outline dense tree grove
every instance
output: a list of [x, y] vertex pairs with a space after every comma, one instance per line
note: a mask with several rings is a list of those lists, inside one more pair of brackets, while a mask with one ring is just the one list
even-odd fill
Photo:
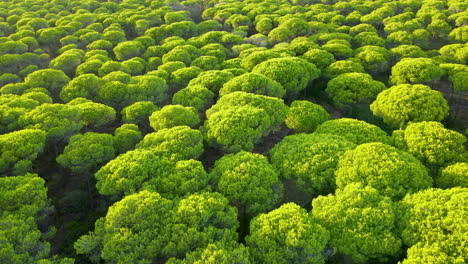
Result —
[[468, 211], [468, 5], [465, 0], [222, 0], [4, 0], [0, 2], [0, 264], [140, 264], [163, 263], [175, 264], [326, 263], [376, 263], [427, 264], [467, 263]]

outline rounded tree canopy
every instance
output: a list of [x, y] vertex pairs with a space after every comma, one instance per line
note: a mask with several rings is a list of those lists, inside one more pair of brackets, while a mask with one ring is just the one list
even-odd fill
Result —
[[47, 140], [52, 143], [67, 139], [74, 134], [75, 134], [83, 127], [82, 116], [82, 112], [75, 106], [60, 104], [51, 104], [47, 103], [39, 106], [27, 113], [21, 116], [18, 122], [22, 127], [27, 128], [40, 129], [47, 132]]
[[374, 80], [371, 75], [364, 73], [360, 73], [354, 72], [352, 73], [345, 73], [337, 76], [329, 81], [325, 90], [328, 95], [333, 101], [336, 106], [342, 107], [348, 104], [352, 104], [361, 102], [365, 102], [369, 101], [373, 99], [382, 91], [386, 89], [385, 84], [379, 81]]
[[249, 248], [251, 256], [256, 263], [263, 263], [286, 264], [292, 263], [296, 264], [303, 263], [324, 263], [323, 252], [330, 236], [328, 231], [323, 227], [316, 223], [312, 219], [306, 210], [293, 203], [288, 203], [266, 214], [261, 214], [254, 218], [250, 223], [250, 233], [246, 238], [246, 243]]
[[93, 102], [93, 101], [83, 98], [76, 98], [66, 104], [68, 105], [75, 106], [82, 114], [81, 119], [84, 126], [93, 127], [103, 127], [110, 124], [115, 121], [116, 117], [116, 111], [112, 107], [102, 104]]
[[271, 120], [271, 126], [274, 128], [280, 126], [284, 121], [288, 113], [289, 109], [284, 103], [282, 99], [261, 95], [260, 95], [238, 91], [236, 92], [230, 93], [220, 98], [215, 105], [206, 111], [206, 114], [208, 118], [215, 113], [219, 111], [234, 107], [243, 106], [250, 106], [263, 109], [269, 116]]
[[215, 243], [209, 244], [204, 248], [201, 247], [194, 251], [187, 253], [183, 260], [172, 258], [165, 263], [170, 264], [194, 264], [210, 262], [224, 264], [234, 263], [239, 264], [250, 264], [250, 257], [248, 249], [243, 244], [231, 243]]
[[404, 131], [403, 137], [402, 139], [404, 143], [402, 149], [410, 153], [423, 162], [431, 165], [442, 166], [449, 163], [460, 161], [467, 157], [467, 153], [465, 147], [466, 137], [462, 134], [444, 127], [440, 122], [426, 121], [422, 122], [414, 123], [410, 123]]
[[357, 145], [373, 142], [381, 142], [387, 144], [391, 144], [391, 139], [386, 132], [379, 127], [375, 125], [370, 124], [364, 121], [350, 118], [340, 118], [326, 121], [319, 125], [315, 131], [315, 133], [333, 134], [334, 135], [340, 136], [351, 142], [355, 143]]
[[137, 150], [132, 150], [116, 157], [98, 170], [95, 175], [97, 182], [96, 187], [100, 194], [107, 195], [118, 195], [123, 194], [128, 195], [136, 192], [140, 190], [145, 182], [161, 175], [166, 175], [167, 171], [172, 167], [172, 162], [158, 156], [150, 150], [142, 149], [135, 149]]
[[444, 71], [429, 58], [404, 58], [397, 63], [392, 67], [391, 71], [390, 82], [396, 85], [408, 83], [409, 84], [427, 83], [434, 80], [438, 80], [444, 75]]
[[396, 213], [392, 201], [387, 197], [382, 196], [378, 191], [371, 187], [358, 184], [350, 184], [342, 190], [337, 190], [336, 195], [320, 196], [312, 200], [312, 219], [330, 231], [330, 239], [329, 246], [337, 248], [339, 252], [345, 255], [351, 256], [356, 263], [363, 263], [369, 260], [379, 260], [384, 261], [386, 257], [397, 256], [400, 252], [402, 243], [397, 234], [395, 224]]
[[322, 75], [328, 79], [332, 79], [342, 74], [347, 73], [365, 73], [365, 70], [363, 66], [358, 62], [350, 60], [340, 60], [330, 64], [328, 67], [326, 67]]
[[144, 127], [148, 125], [148, 119], [151, 114], [159, 109], [153, 102], [149, 101], [140, 101], [126, 107], [121, 111], [122, 119], [125, 123], [131, 123], [140, 125]]
[[40, 87], [46, 88], [55, 98], [57, 98], [62, 89], [70, 80], [68, 76], [62, 71], [53, 69], [42, 69], [33, 72], [27, 76], [24, 80], [25, 84], [31, 88]]
[[297, 100], [292, 102], [288, 115], [285, 122], [288, 128], [292, 129], [299, 133], [310, 133], [314, 131], [317, 127], [317, 126], [331, 118], [330, 114], [321, 106], [308, 101]]
[[451, 188], [458, 187], [468, 188], [468, 163], [464, 162], [460, 162], [448, 166], [443, 169], [442, 170], [439, 177], [435, 180], [437, 187], [447, 189]]
[[209, 70], [211, 71], [205, 71], [201, 73], [195, 78], [191, 80], [190, 81], [188, 85], [188, 86], [201, 85], [207, 88], [213, 92], [216, 93], [220, 90], [224, 83], [235, 77], [234, 74], [233, 74], [227, 71], [213, 70]]
[[336, 61], [333, 54], [321, 49], [313, 48], [314, 49], [310, 49], [302, 55], [302, 58], [316, 65], [319, 69], [323, 70], [324, 69], [332, 63]]
[[236, 91], [240, 91], [268, 96], [282, 98], [286, 92], [281, 84], [265, 76], [260, 74], [250, 73], [244, 73], [244, 74], [237, 76], [225, 83], [219, 91], [219, 95], [220, 97], [225, 95]]
[[159, 110], [155, 111], [149, 116], [150, 126], [156, 131], [166, 128], [170, 128], [178, 126], [188, 126], [193, 128], [200, 123], [200, 119], [197, 112], [195, 108], [191, 107], [185, 107], [181, 105], [167, 105]]
[[96, 99], [99, 90], [104, 83], [100, 78], [93, 74], [82, 74], [77, 77], [73, 79], [66, 85], [61, 89], [60, 93], [60, 97], [64, 102], [68, 102], [76, 98], [80, 97], [90, 99]]
[[25, 174], [27, 175], [15, 176], [0, 177], [0, 206], [2, 210], [0, 217], [10, 214], [18, 214], [30, 217], [36, 217], [38, 213], [45, 209], [48, 203], [47, 193], [47, 189], [45, 186], [45, 180], [40, 177], [36, 174]]
[[134, 57], [138, 57], [142, 55], [145, 49], [144, 45], [137, 41], [124, 41], [119, 43], [118, 43], [116, 47], [113, 50], [113, 51], [115, 55], [118, 60], [123, 61], [130, 59]]
[[213, 169], [209, 175], [214, 184], [216, 190], [225, 196], [229, 200], [231, 204], [237, 206], [239, 210], [244, 212], [251, 216], [268, 211], [274, 208], [282, 198], [283, 192], [283, 186], [279, 179], [279, 174], [275, 169], [268, 161], [266, 157], [258, 154], [242, 151], [235, 154], [229, 154], [216, 161]]
[[364, 185], [373, 187], [382, 194], [396, 200], [402, 199], [408, 193], [414, 193], [432, 187], [432, 179], [429, 175], [426, 167], [421, 162], [411, 155], [388, 145], [379, 142], [362, 144], [351, 150], [345, 152], [338, 162], [336, 173], [336, 184], [338, 188], [343, 189], [349, 184], [354, 183], [361, 183]]
[[252, 73], [262, 74], [280, 83], [288, 93], [296, 93], [305, 89], [310, 82], [318, 78], [321, 72], [315, 65], [303, 59], [295, 57], [285, 57], [283, 58], [276, 58], [270, 59], [259, 64], [253, 68]]
[[180, 105], [187, 107], [192, 107], [200, 111], [205, 109], [212, 104], [213, 104], [215, 95], [211, 90], [202, 85], [190, 85], [180, 90], [173, 95], [172, 99], [172, 103]]
[[152, 153], [170, 160], [176, 161], [190, 159], [196, 159], [204, 152], [203, 143], [203, 136], [199, 130], [192, 129], [187, 126], [177, 126], [175, 127], [162, 129], [146, 135], [140, 143], [136, 147], [139, 149], [146, 149], [151, 151]]
[[271, 161], [274, 166], [280, 171], [282, 177], [295, 180], [301, 189], [311, 197], [317, 194], [325, 194], [332, 193], [335, 189], [335, 172], [338, 162], [339, 157], [347, 150], [354, 148], [354, 144], [339, 136], [313, 133], [314, 134], [300, 134], [287, 136], [280, 142], [274, 146], [270, 153]]
[[57, 157], [57, 162], [63, 167], [68, 168], [75, 174], [80, 174], [85, 173], [111, 160], [115, 154], [112, 135], [92, 132], [86, 132], [88, 133], [75, 135], [70, 138], [69, 144], [65, 147], [64, 152]]
[[411, 121], [415, 122], [424, 121], [441, 121], [448, 116], [449, 107], [447, 102], [441, 93], [441, 92], [433, 90], [427, 86], [418, 84], [414, 85], [405, 84], [393, 86], [379, 93], [375, 101], [369, 106], [374, 115], [382, 118], [384, 122], [393, 127], [403, 127], [407, 123]]
[[449, 260], [444, 263], [463, 263], [467, 261], [466, 250], [466, 236], [467, 232], [466, 221], [466, 217], [468, 210], [466, 203], [468, 199], [468, 188], [453, 188], [444, 190], [432, 188], [414, 194], [408, 195], [398, 204], [398, 218], [396, 222], [398, 227], [398, 231], [402, 238], [405, 245], [409, 247], [421, 245], [438, 248], [438, 255], [444, 256]]
[[133, 149], [138, 142], [142, 139], [142, 134], [137, 125], [133, 124], [123, 124], [123, 125], [115, 129], [114, 134], [114, 147], [117, 153], [122, 154], [120, 153], [124, 153], [129, 150]]
[[218, 147], [225, 152], [237, 152], [243, 150], [248, 151], [252, 151], [255, 144], [259, 142], [263, 136], [269, 132], [271, 127], [271, 119], [267, 112], [263, 109], [249, 105], [240, 105], [242, 106], [234, 107], [222, 108], [213, 113], [207, 114], [207, 119], [201, 129], [204, 132], [205, 138], [212, 146]]

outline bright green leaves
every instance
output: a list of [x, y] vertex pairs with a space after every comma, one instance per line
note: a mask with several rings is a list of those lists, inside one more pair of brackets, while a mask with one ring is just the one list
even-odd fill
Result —
[[288, 136], [274, 146], [270, 153], [272, 163], [280, 172], [282, 177], [296, 181], [300, 188], [304, 191], [311, 197], [318, 194], [325, 194], [332, 193], [335, 189], [335, 172], [340, 156], [347, 150], [354, 148], [356, 145], [339, 136], [324, 134], [313, 134], [300, 134]]
[[468, 189], [464, 188], [452, 188], [447, 190], [437, 189], [430, 189], [406, 196], [399, 205], [399, 217], [397, 222], [404, 244], [410, 248], [408, 258], [412, 261], [423, 253], [421, 251], [426, 252], [428, 256], [432, 256], [436, 259], [442, 258], [447, 259], [447, 263], [465, 263], [468, 259], [466, 253], [466, 237], [468, 233], [468, 224], [466, 220], [468, 210], [466, 205], [468, 201]]
[[394, 200], [398, 200], [404, 197], [406, 193], [414, 193], [424, 189], [432, 187], [432, 179], [428, 174], [427, 169], [423, 166], [421, 162], [409, 154], [393, 147], [382, 143], [366, 143], [344, 153], [338, 163], [336, 174], [336, 184], [338, 188], [342, 189], [351, 183], [361, 183], [372, 187], [379, 191], [382, 195], [389, 196]]
[[329, 233], [325, 228], [314, 222], [306, 210], [293, 203], [289, 203], [283, 205], [279, 208], [272, 211], [267, 214], [261, 214], [253, 219], [250, 224], [250, 234], [246, 239], [246, 243], [249, 247], [250, 253], [255, 263], [270, 263], [274, 264], [287, 263], [312, 263], [316, 264], [325, 263], [322, 253], [330, 237]]
[[112, 135], [108, 134], [104, 134], [89, 132], [82, 135], [81, 134], [72, 136], [68, 144], [65, 148], [63, 153], [57, 157], [57, 162], [63, 167], [68, 168], [75, 174], [85, 173], [107, 162], [113, 158], [115, 154]]
[[464, 135], [452, 130], [444, 128], [444, 127], [441, 123], [429, 121], [422, 121], [424, 122], [410, 123], [404, 131], [403, 129], [403, 144], [402, 149], [412, 154], [426, 164], [431, 165], [442, 166], [448, 163], [460, 161], [467, 157], [467, 153], [465, 149], [465, 143], [467, 140]]
[[221, 193], [229, 200], [231, 204], [240, 208], [249, 215], [254, 215], [265, 212], [271, 209], [282, 200], [283, 190], [283, 186], [279, 179], [279, 174], [268, 161], [267, 158], [261, 155], [242, 151], [235, 154], [229, 154], [224, 156], [216, 162], [214, 168], [210, 174], [210, 180], [214, 182], [214, 189]]
[[220, 97], [225, 95], [236, 91], [240, 91], [263, 95], [281, 98], [285, 95], [285, 91], [282, 85], [276, 81], [262, 75], [253, 73], [245, 73], [230, 80], [223, 85], [219, 92]]
[[370, 108], [374, 115], [383, 118], [384, 122], [394, 127], [402, 127], [410, 121], [416, 122], [423, 121], [441, 121], [448, 115], [449, 107], [447, 102], [439, 91], [436, 91], [427, 86], [418, 84], [414, 85], [406, 84], [391, 86], [390, 88], [381, 92], [370, 106]]
[[336, 248], [340, 253], [351, 256], [354, 262], [361, 263], [374, 259], [383, 262], [388, 257], [394, 256], [399, 254], [402, 243], [395, 230], [395, 220], [396, 214], [391, 199], [380, 195], [378, 191], [370, 187], [364, 187], [359, 184], [350, 184], [342, 190], [338, 190], [335, 195], [319, 196], [312, 201], [312, 216], [315, 221], [330, 231], [330, 239], [329, 246]]
[[449, 166], [441, 170], [440, 176], [436, 178], [436, 185], [440, 188], [446, 188], [461, 187], [468, 188], [468, 163], [464, 162], [460, 162]]
[[237, 239], [236, 229], [238, 225], [236, 218], [237, 213], [235, 208], [229, 206], [227, 199], [216, 193], [194, 194], [183, 199], [178, 202], [174, 202], [161, 197], [158, 193], [143, 191], [124, 198], [110, 207], [106, 217], [97, 221], [95, 232], [82, 237], [74, 244], [79, 254], [90, 254], [97, 260], [102, 259], [111, 263], [150, 263], [156, 257], [182, 257], [188, 252], [200, 247], [204, 247], [211, 243], [220, 242], [229, 242]]
[[328, 82], [327, 87], [325, 90], [328, 95], [333, 101], [336, 106], [342, 107], [348, 104], [352, 104], [361, 102], [365, 102], [374, 99], [377, 95], [377, 94], [386, 89], [386, 86], [381, 82], [374, 80], [369, 74], [353, 72], [354, 73], [346, 73], [339, 75]]
[[181, 105], [167, 105], [159, 110], [155, 111], [149, 116], [150, 126], [156, 131], [167, 128], [170, 128], [178, 126], [188, 126], [193, 128], [200, 123], [200, 119], [197, 112], [195, 108], [189, 107], [185, 107]]
[[310, 133], [314, 131], [317, 127], [317, 126], [331, 118], [330, 114], [321, 106], [308, 101], [297, 100], [292, 102], [288, 115], [285, 121], [286, 124], [289, 128], [294, 130], [299, 133]]
[[275, 58], [262, 62], [253, 68], [252, 73], [262, 74], [280, 83], [288, 93], [293, 94], [301, 91], [305, 89], [309, 83], [320, 76], [320, 70], [313, 64], [303, 59], [292, 57], [286, 57], [284, 58]]
[[403, 59], [397, 63], [392, 67], [392, 72], [390, 78], [391, 82], [396, 85], [408, 83], [409, 84], [427, 83], [435, 80], [439, 80], [443, 76], [444, 72], [441, 68], [436, 65], [432, 59], [424, 58], [406, 58], [408, 59]]
[[345, 139], [358, 145], [360, 144], [372, 142], [380, 142], [390, 144], [392, 139], [379, 127], [365, 122], [360, 120], [348, 118], [340, 118], [326, 121], [317, 127], [315, 131], [317, 133], [331, 134], [343, 137]]
[[203, 137], [200, 131], [184, 126], [175, 126], [177, 127], [162, 129], [153, 133], [147, 134], [143, 139], [136, 147], [139, 149], [147, 149], [160, 156], [173, 161], [192, 159], [196, 159], [204, 152], [203, 143]]
[[26, 129], [17, 131], [6, 134], [0, 135], [0, 174], [12, 174], [16, 175], [23, 174], [30, 171], [32, 163], [43, 150], [46, 142], [46, 132], [36, 129]]
[[241, 150], [252, 151], [255, 144], [259, 142], [263, 136], [267, 135], [274, 129], [280, 126], [284, 121], [288, 112], [288, 108], [281, 99], [260, 95], [242, 92], [234, 92], [220, 98], [216, 104], [206, 111], [207, 119], [203, 127], [201, 128], [207, 140], [211, 145], [219, 148], [225, 152], [237, 152]]

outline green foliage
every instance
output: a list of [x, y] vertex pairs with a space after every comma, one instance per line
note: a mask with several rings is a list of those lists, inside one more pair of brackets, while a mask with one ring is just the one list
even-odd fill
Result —
[[113, 137], [109, 134], [103, 134], [91, 132], [86, 132], [88, 133], [75, 135], [71, 137], [68, 144], [65, 148], [63, 153], [58, 156], [56, 160], [62, 167], [69, 168], [73, 174], [79, 174], [86, 173], [111, 160], [114, 156], [115, 152], [113, 144]]
[[151, 150], [139, 149], [128, 151], [112, 160], [98, 170], [95, 175], [97, 181], [96, 186], [100, 194], [107, 195], [117, 195], [123, 193], [126, 195], [134, 193], [142, 188], [142, 184], [150, 179], [166, 172], [171, 166], [171, 162], [162, 158], [155, 154]]
[[449, 163], [463, 160], [467, 154], [465, 147], [466, 137], [462, 134], [452, 130], [446, 129], [441, 123], [429, 121], [422, 121], [424, 122], [410, 123], [404, 131], [403, 138], [402, 137], [403, 143], [402, 149], [410, 153], [423, 162], [430, 165], [443, 166]]
[[340, 75], [346, 73], [365, 73], [365, 69], [364, 68], [359, 62], [348, 60], [340, 60], [330, 64], [323, 72], [323, 76], [328, 79], [332, 79], [335, 78]]
[[436, 178], [435, 182], [437, 187], [447, 189], [451, 188], [458, 187], [468, 188], [468, 163], [464, 162], [459, 162], [448, 166], [442, 169], [440, 176]]
[[[201, 111], [213, 104], [215, 95], [211, 90], [202, 85], [194, 85], [190, 84], [189, 86], [180, 90], [173, 95], [172, 100], [172, 104], [181, 105], [187, 107], [192, 107], [199, 111]], [[202, 74], [206, 72], [200, 73]], [[192, 79], [192, 81], [196, 79]]]
[[468, 91], [468, 71], [461, 71], [456, 73], [451, 76], [449, 76], [449, 79], [452, 83], [452, 89], [456, 90], [457, 91]]
[[159, 109], [153, 102], [149, 101], [140, 101], [126, 107], [121, 111], [122, 119], [125, 123], [131, 123], [139, 125], [143, 127], [148, 127], [149, 123], [148, 124], [148, 119], [151, 114]]
[[315, 131], [317, 133], [330, 134], [340, 136], [353, 143], [357, 145], [373, 142], [380, 142], [391, 145], [391, 139], [386, 132], [379, 127], [360, 120], [348, 118], [340, 118], [326, 121], [319, 125]]
[[83, 126], [83, 122], [81, 120], [82, 114], [76, 106], [72, 106], [60, 104], [53, 104], [47, 103], [39, 106], [20, 117], [18, 122], [23, 128], [40, 129], [47, 132], [47, 138], [48, 142], [53, 143], [68, 139], [72, 135], [77, 133]]
[[231, 243], [216, 243], [212, 244], [208, 244], [205, 248], [201, 248], [201, 247], [194, 251], [187, 253], [183, 260], [172, 258], [165, 263], [170, 264], [206, 264], [211, 263], [228, 264], [232, 263], [243, 264], [247, 264], [251, 263], [249, 259], [249, 254], [248, 250], [245, 246], [241, 244]]
[[117, 153], [124, 153], [134, 148], [137, 143], [143, 138], [142, 134], [137, 125], [133, 124], [124, 124], [116, 129], [115, 128], [113, 141], [114, 143], [114, 147]]
[[125, 41], [117, 44], [117, 45], [113, 50], [113, 51], [115, 55], [118, 60], [123, 61], [136, 57], [138, 57], [142, 55], [144, 51], [144, 45], [137, 41]]
[[443, 258], [447, 259], [447, 263], [463, 263], [467, 261], [465, 246], [466, 230], [467, 230], [466, 217], [467, 212], [466, 201], [468, 198], [468, 188], [452, 188], [447, 190], [437, 189], [430, 189], [406, 196], [399, 204], [398, 209], [398, 218], [396, 222], [404, 244], [410, 248], [408, 257], [412, 260], [415, 256], [415, 251], [412, 247], [420, 248], [428, 253], [427, 257], [433, 256], [437, 259]]
[[82, 113], [81, 118], [84, 126], [91, 127], [103, 127], [108, 125], [115, 121], [116, 117], [116, 111], [112, 107], [102, 104], [93, 102], [90, 100], [82, 98], [76, 98], [66, 104], [71, 106], [75, 106], [78, 111]]
[[23, 176], [14, 176], [0, 177], [0, 208], [2, 208], [2, 212], [0, 213], [0, 217], [12, 214], [19, 214], [28, 217], [36, 217], [40, 212], [46, 208], [47, 204], [47, 189], [45, 186], [45, 181], [35, 174], [27, 174]]
[[324, 69], [332, 63], [336, 61], [333, 54], [330, 53], [325, 50], [313, 48], [314, 49], [310, 49], [302, 55], [302, 58], [306, 60], [311, 63], [315, 64], [320, 70]]
[[206, 114], [208, 118], [216, 112], [230, 108], [247, 105], [265, 110], [270, 118], [271, 126], [270, 128], [273, 129], [280, 126], [285, 120], [288, 113], [289, 109], [284, 103], [283, 100], [277, 98], [249, 93], [238, 91], [226, 95], [220, 98], [215, 105], [206, 111]]
[[104, 82], [100, 78], [93, 74], [82, 74], [77, 77], [73, 79], [66, 85], [63, 88], [60, 92], [60, 97], [64, 102], [68, 102], [76, 98], [80, 97], [90, 99], [94, 99], [97, 95], [99, 90]]
[[281, 201], [283, 193], [283, 186], [278, 177], [279, 173], [273, 167], [263, 155], [242, 151], [235, 154], [229, 154], [216, 161], [213, 169], [210, 173], [210, 177], [214, 184], [214, 189], [222, 194], [235, 206], [242, 212], [251, 216], [266, 212], [272, 209]]
[[370, 260], [374, 260], [383, 262], [390, 257], [399, 255], [402, 242], [397, 234], [395, 224], [395, 219], [397, 214], [390, 199], [379, 194], [377, 190], [368, 186], [365, 187], [359, 184], [350, 184], [342, 190], [337, 190], [336, 195], [320, 196], [312, 201], [313, 210], [312, 211], [313, 220], [330, 231], [330, 237], [329, 246], [337, 249], [340, 253], [350, 256], [355, 263], [364, 263]]
[[333, 101], [336, 106], [342, 107], [348, 104], [353, 104], [358, 103], [363, 101], [365, 102], [374, 99], [377, 95], [377, 94], [386, 89], [386, 85], [381, 82], [374, 80], [371, 75], [364, 73], [351, 72], [353, 73], [345, 73], [337, 76], [329, 81], [325, 90], [328, 95]]
[[252, 220], [250, 224], [250, 234], [246, 238], [246, 243], [249, 248], [250, 253], [255, 263], [318, 263], [326, 263], [322, 254], [330, 237], [329, 232], [323, 227], [315, 222], [309, 215], [306, 210], [293, 203], [284, 204], [279, 208], [272, 211], [267, 214], [261, 214]]
[[188, 87], [197, 85], [201, 85], [207, 88], [213, 92], [216, 93], [223, 87], [224, 83], [228, 82], [231, 79], [235, 77], [234, 74], [231, 73], [227, 71], [213, 70], [209, 70], [211, 71], [205, 71], [201, 73], [195, 78], [190, 81], [188, 85]]
[[424, 58], [406, 58], [401, 60], [392, 67], [391, 72], [390, 80], [394, 85], [410, 83], [409, 84], [427, 83], [435, 80], [439, 80], [444, 74], [444, 71], [434, 63], [432, 59]]
[[313, 133], [314, 134], [300, 134], [287, 136], [274, 146], [270, 152], [271, 162], [280, 172], [282, 177], [288, 179], [292, 179], [297, 182], [298, 186], [311, 197], [318, 194], [325, 194], [332, 193], [335, 189], [335, 171], [337, 167], [339, 158], [347, 150], [354, 148], [354, 144], [339, 136]]
[[49, 65], [50, 68], [62, 71], [68, 75], [69, 76], [73, 76], [75, 72], [75, 69], [80, 65], [82, 61], [81, 59], [84, 53], [83, 51], [76, 49], [72, 49], [64, 52], [51, 61]]
[[432, 187], [432, 178], [430, 177], [426, 168], [421, 162], [411, 155], [388, 145], [378, 142], [362, 144], [351, 150], [346, 151], [339, 160], [336, 172], [336, 184], [338, 188], [343, 189], [349, 184], [354, 183], [361, 183], [366, 186], [370, 186], [374, 188], [382, 194], [396, 200], [402, 199], [408, 193], [414, 193]]
[[433, 90], [427, 86], [418, 84], [414, 85], [406, 84], [393, 86], [379, 93], [375, 101], [369, 106], [374, 115], [380, 117], [389, 125], [395, 127], [403, 127], [407, 122], [432, 121], [441, 121], [448, 115], [449, 107], [441, 92]]
[[221, 97], [225, 95], [236, 91], [240, 91], [263, 95], [274, 97], [282, 98], [286, 92], [281, 84], [265, 76], [260, 74], [250, 73], [246, 73], [233, 78], [226, 82], [219, 91], [219, 96]]
[[355, 59], [359, 59], [358, 60], [368, 73], [374, 75], [382, 74], [386, 74], [390, 66], [392, 54], [386, 49], [382, 47], [374, 46], [363, 46], [363, 47], [356, 49]]
[[136, 147], [139, 149], [149, 149], [152, 153], [170, 160], [174, 161], [190, 159], [196, 159], [204, 152], [203, 143], [203, 137], [200, 131], [192, 129], [187, 126], [176, 126], [176, 127], [160, 129], [156, 132], [147, 134], [141, 142]]
[[228, 205], [228, 200], [217, 193], [194, 194], [177, 202], [173, 202], [162, 197], [156, 192], [143, 191], [125, 197], [110, 207], [106, 216], [97, 221], [95, 231], [80, 238], [75, 244], [75, 248], [79, 254], [87, 254], [97, 261], [101, 259], [111, 263], [150, 263], [155, 257], [182, 257], [187, 253], [195, 249], [205, 247], [211, 243], [222, 242], [230, 242], [236, 239], [236, 229], [238, 225], [236, 218], [236, 210]]
[[152, 128], [156, 131], [166, 128], [170, 128], [178, 126], [188, 126], [193, 128], [200, 123], [200, 119], [197, 110], [191, 107], [186, 107], [179, 105], [167, 105], [159, 110], [153, 112], [149, 118], [150, 124]]
[[330, 114], [321, 106], [308, 101], [297, 100], [292, 102], [288, 115], [285, 121], [288, 128], [292, 129], [299, 133], [310, 133], [314, 131], [317, 127], [317, 126], [331, 118]]
[[30, 171], [32, 166], [32, 163], [43, 150], [46, 142], [46, 137], [47, 133], [41, 130], [35, 129], [25, 129], [12, 132], [6, 134], [0, 135], [0, 173], [10, 175], [20, 175]]
[[319, 77], [321, 72], [315, 65], [303, 59], [295, 57], [288, 57], [284, 58], [276, 58], [270, 59], [259, 64], [253, 68], [252, 73], [262, 74], [280, 83], [288, 93], [294, 93], [299, 92], [306, 88], [308, 84]]
[[253, 68], [260, 63], [266, 61], [270, 59], [275, 58], [285, 57], [285, 54], [280, 53], [272, 50], [260, 50], [258, 51], [254, 51], [249, 54], [243, 58], [240, 64], [242, 67], [248, 71], [252, 71]]
[[2, 250], [0, 254], [0, 259], [5, 262], [14, 264], [33, 263], [38, 263], [39, 260], [45, 258], [49, 254], [50, 248], [49, 243], [41, 241], [41, 234], [33, 217], [28, 217], [21, 215], [9, 214], [0, 217], [0, 238], [2, 242]]
[[0, 132], [5, 133], [11, 131], [16, 130], [20, 128], [18, 121], [19, 117], [30, 111], [36, 107], [41, 103], [36, 100], [31, 99], [24, 95], [20, 96], [11, 94], [7, 94], [0, 96], [0, 117], [1, 115], [0, 124]]
[[253, 151], [254, 145], [261, 141], [262, 136], [267, 134], [271, 126], [271, 120], [268, 114], [264, 109], [248, 105], [242, 105], [244, 106], [231, 107], [210, 113], [201, 130], [209, 144], [219, 148], [223, 151], [228, 153], [237, 152], [242, 150], [249, 151]]
[[27, 76], [24, 80], [25, 84], [29, 87], [33, 88], [37, 87], [41, 87], [45, 88], [50, 92], [53, 97], [57, 98], [62, 89], [70, 80], [68, 76], [62, 71], [53, 69], [44, 69], [35, 71]]
[[162, 174], [150, 179], [148, 182], [144, 183], [144, 189], [154, 191], [159, 193], [165, 197], [173, 198], [185, 196], [185, 195], [212, 189], [209, 185], [210, 178], [211, 178], [205, 170], [202, 163], [197, 160], [189, 159], [191, 160], [182, 160], [175, 163], [171, 169]]

